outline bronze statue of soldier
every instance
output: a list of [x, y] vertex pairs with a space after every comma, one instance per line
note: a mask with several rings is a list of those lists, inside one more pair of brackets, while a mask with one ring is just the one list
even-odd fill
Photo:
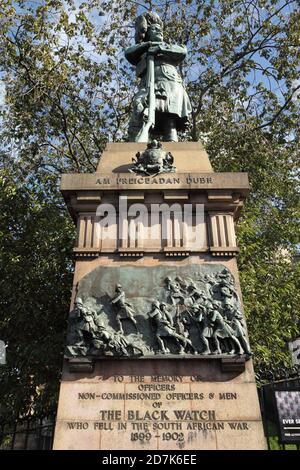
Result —
[[136, 21], [135, 45], [125, 50], [125, 56], [130, 63], [136, 66], [136, 74], [140, 80], [139, 89], [133, 100], [133, 109], [128, 132], [128, 141], [147, 142], [154, 138], [160, 138], [164, 141], [178, 141], [177, 131], [185, 131], [188, 125], [189, 114], [191, 113], [191, 105], [181, 77], [175, 67], [186, 58], [187, 50], [185, 46], [165, 43], [163, 39], [163, 24], [157, 13], [147, 12], [139, 16]]

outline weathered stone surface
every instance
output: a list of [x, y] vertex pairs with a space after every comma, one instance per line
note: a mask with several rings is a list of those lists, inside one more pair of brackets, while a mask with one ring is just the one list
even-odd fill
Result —
[[[80, 376], [74, 381], [75, 376], [64, 374], [65, 381], [62, 382], [55, 443], [55, 449], [79, 448], [74, 446], [73, 438], [80, 439], [80, 448], [99, 449], [175, 449], [179, 450], [226, 449], [264, 449], [264, 439], [260, 419], [257, 393], [255, 383], [240, 383], [241, 375], [226, 382], [203, 381], [204, 371], [203, 362], [199, 361], [197, 368], [190, 362], [179, 368], [169, 367], [170, 361], [161, 360], [157, 362], [149, 360], [145, 369], [139, 361], [125, 361], [121, 364], [112, 362], [99, 363], [99, 375]], [[133, 368], [132, 362], [136, 362]]]
[[216, 433], [216, 444], [218, 450], [262, 450], [266, 448], [265, 439], [262, 425], [261, 421], [250, 421], [246, 422], [242, 421], [236, 427], [236, 429], [231, 429], [229, 423], [226, 429], [226, 432], [221, 433], [219, 432]]
[[[93, 422], [88, 421], [84, 421], [77, 426], [76, 420], [69, 421], [57, 420], [54, 440], [53, 449], [56, 450], [100, 450], [100, 432], [93, 429]], [[68, 423], [74, 423], [74, 429], [70, 429]], [[83, 426], [88, 427], [86, 429], [79, 428]]]
[[[192, 393], [200, 389], [204, 393], [205, 397], [201, 403], [203, 407], [209, 407], [212, 400], [215, 408], [216, 414], [219, 420], [246, 420], [260, 420], [260, 411], [257, 393], [256, 383], [228, 383], [224, 382], [214, 383], [212, 392], [211, 384], [206, 382], [199, 385], [199, 383], [192, 383], [190, 387]], [[196, 409], [198, 403], [194, 401], [192, 403], [192, 409]], [[213, 393], [214, 397], [209, 395]]]
[[[124, 400], [122, 400], [122, 405], [120, 408], [120, 401], [102, 399], [100, 396], [115, 393], [119, 393], [121, 394], [125, 392], [125, 384], [123, 384], [112, 382], [107, 383], [101, 379], [101, 382], [93, 382], [89, 381], [88, 386], [86, 383], [70, 382], [64, 381], [61, 387], [58, 414], [61, 420], [81, 421], [92, 420], [98, 421], [99, 417], [99, 410], [109, 410], [122, 409]], [[124, 411], [122, 411], [122, 418], [124, 421]]]
[[100, 191], [131, 190], [169, 190], [187, 189], [194, 190], [221, 190], [225, 189], [240, 192], [246, 195], [249, 189], [249, 185], [248, 178], [246, 173], [228, 173], [196, 172], [184, 173], [179, 171], [173, 174], [163, 174], [156, 176], [136, 176], [131, 174], [119, 173], [114, 174], [108, 173], [80, 174], [63, 174], [61, 181], [61, 190], [66, 198], [77, 191], [89, 191], [91, 195], [90, 201], [98, 201]]
[[[128, 173], [132, 158], [137, 152], [145, 150], [145, 144], [131, 143], [109, 143], [101, 158], [96, 173], [81, 175], [63, 175], [61, 188], [74, 222], [81, 218], [86, 222], [79, 224], [80, 245], [74, 274], [71, 310], [79, 291], [84, 294], [83, 285], [94, 293], [99, 290], [98, 281], [91, 272], [103, 272], [104, 278], [108, 267], [115, 269], [116, 277], [108, 277], [105, 284], [107, 293], [113, 296], [114, 284], [125, 266], [132, 273], [140, 274], [135, 286], [130, 287], [146, 298], [151, 298], [158, 293], [154, 283], [143, 281], [144, 273], [155, 268], [165, 271], [181, 271], [186, 274], [192, 266], [213, 272], [220, 263], [230, 270], [235, 279], [235, 285], [242, 302], [234, 250], [224, 253], [224, 238], [230, 250], [235, 239], [233, 219], [236, 223], [249, 187], [247, 173], [214, 173], [205, 150], [199, 143], [169, 143], [162, 143], [165, 150], [172, 153], [177, 172], [158, 175], [164, 179], [155, 181], [150, 177], [142, 177]], [[64, 365], [54, 445], [54, 449], [152, 449], [198, 450], [203, 449], [264, 449], [265, 443], [259, 410], [252, 360], [245, 362], [245, 370], [220, 367], [220, 361], [212, 357], [206, 361], [196, 357], [192, 359], [147, 359], [97, 360], [92, 371], [87, 368], [81, 373], [70, 370], [66, 360]], [[99, 203], [112, 203], [116, 208], [121, 195], [127, 196], [129, 201], [149, 204], [165, 202], [175, 202], [204, 204], [206, 213], [206, 252], [188, 252], [185, 257], [168, 258], [165, 253], [159, 252], [160, 247], [156, 243], [157, 252], [147, 252], [145, 242], [138, 258], [123, 257], [122, 246], [117, 253], [119, 240], [109, 240], [109, 244], [96, 249], [93, 245], [95, 239], [92, 230], [94, 216]], [[89, 251], [97, 249], [93, 259], [88, 258]], [[181, 249], [176, 239], [173, 248]]]
[[[167, 152], [171, 152], [174, 157], [174, 163], [177, 169], [177, 172], [182, 172], [186, 173], [193, 172], [212, 172], [213, 170], [206, 151], [200, 142], [162, 142], [163, 147]], [[111, 171], [114, 173], [128, 173], [133, 159], [137, 152], [143, 152], [146, 147], [146, 143], [123, 142], [121, 143], [108, 143], [102, 155], [97, 168], [97, 173], [110, 173]]]

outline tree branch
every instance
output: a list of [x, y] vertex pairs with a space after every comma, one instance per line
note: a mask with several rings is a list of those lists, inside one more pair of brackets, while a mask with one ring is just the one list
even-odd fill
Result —
[[295, 92], [299, 90], [300, 88], [300, 84], [299, 86], [295, 88], [291, 94], [286, 100], [285, 102], [271, 120], [261, 125], [256, 127], [254, 130], [257, 130], [262, 129], [271, 125], [272, 125], [282, 112], [288, 105], [292, 99]]

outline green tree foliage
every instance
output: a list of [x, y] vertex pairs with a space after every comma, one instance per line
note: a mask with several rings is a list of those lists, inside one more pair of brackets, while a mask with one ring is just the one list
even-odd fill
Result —
[[7, 365], [1, 365], [1, 397], [0, 408], [2, 417], [6, 415], [11, 419], [27, 416], [33, 411], [33, 402], [35, 412], [51, 413], [53, 409], [59, 376], [59, 369], [62, 363], [62, 345], [64, 341], [71, 290], [72, 268], [68, 252], [72, 244], [73, 228], [56, 190], [52, 190], [56, 183], [56, 178], [47, 176], [44, 181], [32, 175], [24, 181], [20, 171], [18, 180], [8, 169], [2, 169], [0, 176], [0, 198], [1, 212], [0, 239], [1, 279], [0, 283], [1, 313], [0, 324], [1, 336], [8, 344]]
[[0, 286], [1, 320], [1, 339], [8, 341], [8, 365], [2, 368], [1, 405], [6, 415], [27, 414], [33, 402], [36, 408], [50, 410], [55, 402], [71, 285], [72, 269], [71, 252], [74, 229], [59, 194], [57, 183], [62, 172], [93, 172], [107, 140], [122, 140], [126, 133], [131, 101], [136, 85], [133, 70], [124, 58], [123, 49], [133, 43], [135, 16], [145, 10], [153, 8], [165, 21], [165, 39], [188, 45], [189, 57], [181, 69], [193, 107], [192, 124], [188, 138], [204, 142], [216, 171], [248, 171], [251, 189], [238, 229], [240, 249], [239, 265], [246, 313], [255, 362], [276, 365], [289, 360], [284, 348], [285, 342], [298, 332], [299, 310], [299, 265], [291, 261], [298, 243], [299, 200], [297, 195], [299, 147], [299, 128], [298, 124], [300, 93], [299, 69], [300, 57], [300, 13], [298, 1], [267, 0], [164, 0], [160, 1], [46, 0], [31, 2], [24, 0], [3, 0], [0, 7], [0, 76], [6, 96], [1, 109], [1, 193], [0, 253], [2, 277]]

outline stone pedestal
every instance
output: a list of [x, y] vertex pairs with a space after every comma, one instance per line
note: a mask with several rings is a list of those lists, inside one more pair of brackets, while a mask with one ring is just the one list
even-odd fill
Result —
[[[162, 148], [172, 153], [177, 172], [141, 176], [130, 172], [131, 160], [138, 151], [143, 151], [146, 144], [130, 143], [108, 144], [94, 174], [68, 174], [62, 176], [61, 189], [69, 210], [77, 226], [77, 237], [74, 253], [76, 259], [70, 321], [76, 322], [73, 312], [75, 298], [81, 298], [99, 321], [100, 329], [118, 332], [118, 312], [113, 309], [112, 301], [118, 283], [124, 288], [129, 307], [134, 313], [138, 331], [132, 321], [123, 320], [125, 342], [122, 347], [131, 352], [116, 354], [106, 346], [101, 354], [91, 350], [81, 355], [78, 348], [65, 358], [60, 394], [54, 444], [54, 449], [153, 449], [263, 449], [265, 445], [251, 357], [246, 354], [230, 354], [224, 349], [219, 353], [204, 354], [204, 348], [199, 339], [199, 328], [193, 316], [193, 305], [187, 304], [186, 315], [190, 317], [180, 334], [188, 338], [193, 346], [186, 346], [183, 353], [181, 344], [166, 340], [167, 353], [162, 354], [158, 346], [157, 333], [151, 323], [151, 302], [155, 299], [168, 304], [175, 323], [180, 310], [166, 285], [166, 279], [178, 277], [190, 293], [193, 285], [204, 294], [210, 291], [217, 304], [224, 305], [221, 276], [234, 277], [235, 303], [241, 306], [241, 296], [236, 259], [238, 251], [235, 235], [235, 226], [248, 190], [247, 173], [214, 173], [202, 144], [184, 142], [179, 143], [164, 143]], [[116, 212], [104, 227], [100, 222], [112, 206]], [[190, 217], [183, 218], [185, 206], [193, 209]], [[201, 297], [190, 295], [193, 300], [201, 306]]]

